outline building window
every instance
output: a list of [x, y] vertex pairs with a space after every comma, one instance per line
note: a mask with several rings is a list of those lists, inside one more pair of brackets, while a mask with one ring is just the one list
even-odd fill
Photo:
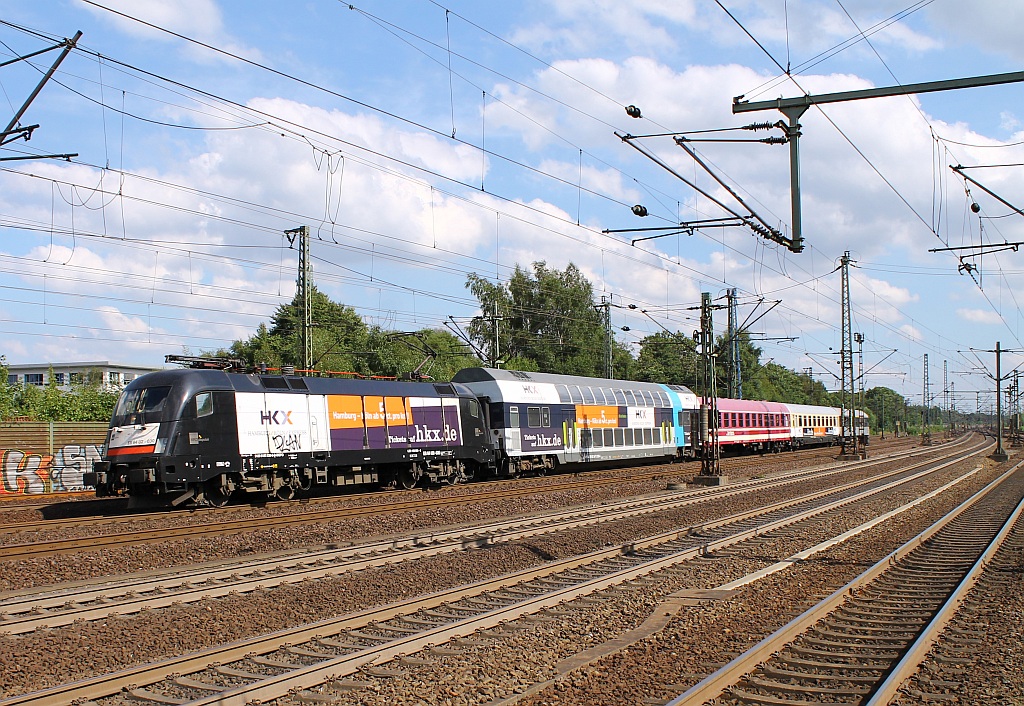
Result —
[[43, 386], [43, 374], [39, 373], [30, 373], [25, 375], [25, 383], [39, 386]]
[[15, 374], [9, 374], [7, 378], [7, 381], [9, 385], [14, 385], [18, 383], [18, 376]]
[[120, 384], [121, 380], [121, 374], [118, 372], [108, 372], [108, 381], [110, 385], [116, 385]]
[[70, 384], [74, 385], [82, 383], [82, 372], [69, 372], [69, 378]]
[[54, 372], [53, 375], [53, 381], [56, 385], [61, 386], [65, 385], [65, 373], [61, 372]]

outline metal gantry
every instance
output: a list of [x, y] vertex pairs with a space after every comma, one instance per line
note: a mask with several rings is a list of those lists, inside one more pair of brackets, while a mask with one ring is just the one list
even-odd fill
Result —
[[929, 396], [929, 367], [928, 354], [925, 353], [923, 359], [923, 392], [922, 397], [923, 401], [922, 424], [922, 445], [928, 445], [932, 442], [929, 428], [929, 407], [930, 403]]
[[841, 422], [843, 451], [842, 456], [848, 458], [860, 458], [859, 439], [856, 432], [855, 416], [854, 412], [856, 393], [853, 358], [853, 336], [852, 332], [849, 275], [849, 268], [852, 262], [849, 251], [846, 251], [841, 259], [841, 315], [842, 321], [841, 332], [842, 346], [841, 344], [842, 400]]
[[806, 95], [795, 97], [753, 102], [743, 100], [744, 96], [735, 97], [731, 110], [735, 114], [774, 109], [779, 110], [789, 121], [786, 127], [786, 135], [790, 149], [791, 193], [792, 211], [792, 235], [785, 244], [793, 252], [800, 252], [804, 249], [802, 227], [800, 182], [799, 138], [801, 134], [800, 118], [810, 106], [822, 104], [891, 96], [925, 93], [1020, 82], [1024, 81], [1024, 71], [999, 74], [884, 87], [819, 95]]
[[309, 226], [301, 226], [297, 228], [285, 231], [290, 245], [294, 244], [295, 238], [299, 238], [299, 255], [297, 285], [297, 296], [301, 304], [303, 313], [303, 319], [299, 330], [302, 359], [302, 371], [312, 371], [313, 365], [312, 322], [312, 307], [310, 277], [309, 240], [310, 230]]
[[701, 304], [701, 328], [698, 334], [703, 362], [702, 419], [706, 413], [706, 423], [702, 424], [702, 440], [704, 448], [702, 456], [701, 477], [721, 477], [720, 461], [719, 426], [719, 418], [717, 406], [717, 396], [716, 355], [714, 351], [713, 307], [710, 293], [703, 292]]
[[[51, 66], [44, 74], [33, 90], [0, 134], [0, 147], [19, 139], [29, 140], [35, 129], [39, 128], [39, 124], [18, 127], [19, 123], [31, 104], [56, 72], [60, 65], [67, 56], [77, 45], [78, 40], [83, 36], [82, 31], [77, 31], [74, 36], [46, 49], [41, 50], [0, 63], [0, 67], [23, 61], [61, 47], [61, 52]], [[63, 154], [37, 155], [28, 155], [5, 157], [0, 157], [0, 162], [54, 158], [69, 160], [79, 155], [76, 153], [67, 153]]]

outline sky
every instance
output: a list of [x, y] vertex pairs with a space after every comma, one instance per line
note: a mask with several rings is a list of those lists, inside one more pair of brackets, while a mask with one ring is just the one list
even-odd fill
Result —
[[[752, 215], [791, 238], [790, 147], [753, 141], [784, 132], [735, 130], [751, 123], [785, 121], [778, 109], [733, 114], [734, 100], [761, 101], [1019, 71], [1024, 5], [1008, 0], [888, 0], [526, 0], [516, 3], [416, 0], [311, 1], [285, 4], [254, 0], [41, 0], [10, 5], [0, 18], [0, 62], [52, 50], [0, 67], [0, 108], [11, 120], [59, 55], [55, 45], [81, 31], [81, 39], [25, 111], [16, 127], [36, 126], [29, 140], [13, 138], [0, 149], [0, 348], [8, 364], [102, 361], [162, 367], [165, 354], [201, 354], [247, 338], [295, 293], [298, 253], [284, 231], [309, 225], [313, 282], [333, 300], [353, 307], [369, 323], [400, 332], [465, 323], [480, 311], [465, 284], [470, 273], [505, 283], [516, 267], [578, 265], [610, 307], [613, 331], [636, 352], [643, 336], [666, 330], [693, 333], [703, 291], [724, 306], [727, 290], [737, 289], [739, 318], [769, 360], [839, 388], [841, 336], [841, 257], [849, 252], [852, 331], [861, 333], [865, 387], [889, 386], [919, 405], [927, 385], [933, 403], [966, 411], [993, 408], [996, 342], [1003, 348], [1002, 374], [1024, 363], [1024, 267], [1016, 250], [992, 245], [1024, 241], [1022, 175], [1024, 159], [1024, 85], [1012, 84], [816, 105], [800, 116], [799, 154], [803, 252], [796, 253], [741, 224], [679, 231], [678, 224]], [[700, 163], [673, 140], [685, 134]], [[715, 330], [725, 331], [726, 310], [718, 309]]]

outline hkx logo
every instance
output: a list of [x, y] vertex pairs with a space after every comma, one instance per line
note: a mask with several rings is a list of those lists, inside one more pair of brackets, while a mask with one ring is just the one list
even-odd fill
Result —
[[270, 411], [269, 410], [260, 412], [261, 420], [261, 424], [286, 425], [291, 425], [293, 423], [290, 417], [291, 411], [278, 410]]

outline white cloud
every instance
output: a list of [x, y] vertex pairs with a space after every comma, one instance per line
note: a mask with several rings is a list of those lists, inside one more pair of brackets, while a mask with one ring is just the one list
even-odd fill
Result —
[[511, 39], [514, 43], [556, 53], [570, 51], [575, 53], [592, 51], [594, 46], [608, 46], [612, 44], [624, 44], [633, 50], [643, 49], [654, 50], [674, 47], [678, 41], [674, 30], [694, 22], [697, 15], [695, 0], [633, 0], [629, 2], [617, 2], [613, 0], [551, 0], [542, 4], [546, 21], [516, 30]]
[[957, 316], [966, 321], [977, 324], [998, 325], [1004, 322], [997, 312], [991, 310], [959, 308], [956, 311]]
[[904, 324], [899, 327], [899, 329], [905, 336], [914, 341], [922, 341], [924, 338], [920, 330], [916, 327], [909, 324]]
[[[215, 0], [179, 0], [175, 2], [166, 2], [162, 0], [104, 0], [103, 4], [108, 10], [76, 0], [77, 5], [116, 27], [124, 33], [148, 40], [166, 42], [181, 42], [177, 38], [152, 26], [168, 30], [250, 59], [257, 59], [261, 55], [258, 51], [235, 40], [225, 29], [222, 11]], [[222, 61], [228, 58], [203, 48], [190, 44], [182, 48], [185, 54], [198, 61]]]
[[1002, 54], [1018, 62], [1024, 59], [1024, 49], [1020, 41], [1019, 27], [1024, 26], [1024, 5], [1014, 0], [974, 0], [968, 5], [953, 3], [930, 3], [926, 11], [936, 26], [961, 42], [983, 50]]

